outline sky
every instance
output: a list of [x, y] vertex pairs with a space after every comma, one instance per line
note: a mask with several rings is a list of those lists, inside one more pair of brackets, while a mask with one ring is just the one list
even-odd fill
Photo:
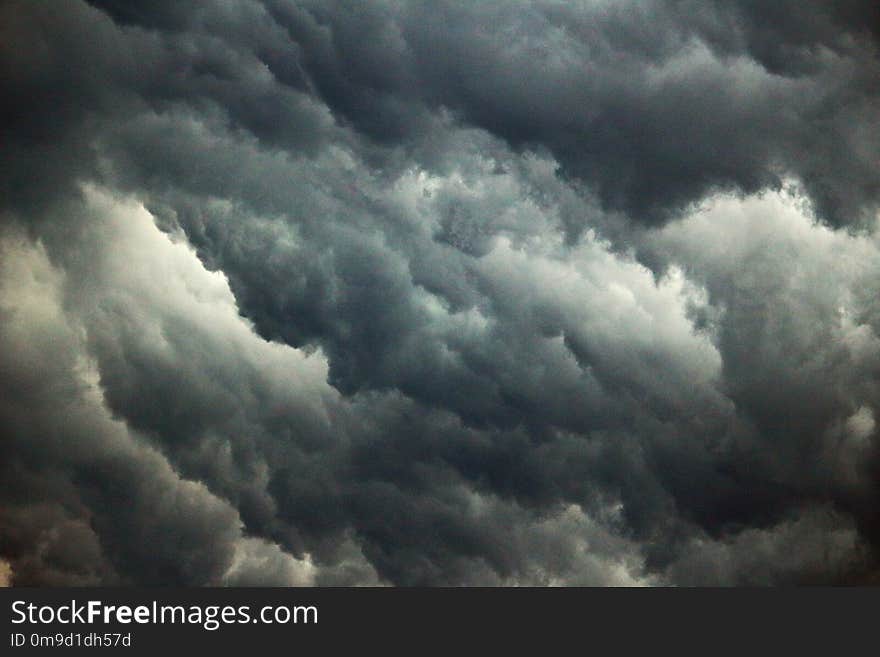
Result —
[[401, 0], [1, 1], [0, 21], [0, 582], [21, 585], [536, 585], [768, 585], [880, 583], [880, 6], [873, 0], [659, 0], [501, 1]]

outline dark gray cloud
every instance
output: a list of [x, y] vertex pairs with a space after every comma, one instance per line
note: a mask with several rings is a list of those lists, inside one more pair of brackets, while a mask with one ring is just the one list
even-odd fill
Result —
[[880, 246], [874, 236], [878, 196], [878, 37], [873, 3], [799, 3], [797, 8], [742, 2], [563, 3], [273, 2], [70, 2], [62, 8], [13, 2], [0, 5], [2, 106], [0, 362], [3, 488], [0, 552], [17, 583], [755, 584], [858, 581], [875, 571], [880, 528], [876, 513]]
[[[200, 38], [217, 35], [250, 52], [278, 81], [276, 96], [287, 88], [313, 91], [346, 124], [384, 144], [422, 140], [430, 114], [445, 109], [456, 121], [484, 128], [519, 149], [542, 147], [550, 150], [569, 174], [585, 181], [608, 209], [625, 211], [638, 221], [663, 221], [714, 190], [740, 190], [748, 193], [779, 184], [782, 174], [795, 174], [804, 182], [822, 218], [838, 226], [869, 218], [877, 207], [876, 136], [864, 128], [877, 122], [877, 9], [872, 2], [789, 4], [664, 2], [636, 3], [480, 3], [424, 2], [396, 3], [274, 2], [213, 11], [175, 8], [153, 15], [127, 3], [108, 2], [105, 6], [124, 23], [159, 27]], [[240, 112], [241, 100], [230, 104], [230, 113], [260, 137], [278, 143], [278, 135], [262, 128], [256, 107]], [[286, 46], [273, 45], [280, 29], [289, 36]], [[265, 41], [258, 45], [253, 34], [264, 24]], [[272, 107], [274, 103], [252, 92], [246, 95]], [[275, 112], [273, 126], [287, 125], [281, 113]]]

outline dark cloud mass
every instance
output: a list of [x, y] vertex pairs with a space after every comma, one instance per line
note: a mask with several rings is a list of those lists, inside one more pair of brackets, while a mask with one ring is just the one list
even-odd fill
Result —
[[195, 3], [74, 0], [66, 3], [0, 2], [0, 579], [19, 584], [319, 584], [463, 585], [756, 584], [876, 582], [880, 552], [880, 465], [876, 416], [880, 406], [880, 16], [876, 2], [649, 1], [509, 2], [218, 0]]

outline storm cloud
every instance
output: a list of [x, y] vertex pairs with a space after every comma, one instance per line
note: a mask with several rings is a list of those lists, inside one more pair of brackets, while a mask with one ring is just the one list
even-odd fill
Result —
[[880, 50], [879, 12], [874, 2], [504, 2], [118, 2], [0, 3], [0, 388], [0, 575], [16, 584], [568, 585], [842, 583], [876, 581], [880, 532], [876, 414], [880, 408]]

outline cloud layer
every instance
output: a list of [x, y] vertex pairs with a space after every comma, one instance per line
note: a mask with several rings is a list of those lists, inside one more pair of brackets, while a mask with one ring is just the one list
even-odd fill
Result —
[[874, 2], [798, 3], [797, 8], [749, 2], [263, 2], [110, 2], [0, 5], [0, 78], [3, 89], [0, 162], [0, 557], [20, 584], [755, 584], [874, 581], [880, 537], [876, 414], [880, 408], [880, 243], [875, 236], [880, 188], [878, 17]]

